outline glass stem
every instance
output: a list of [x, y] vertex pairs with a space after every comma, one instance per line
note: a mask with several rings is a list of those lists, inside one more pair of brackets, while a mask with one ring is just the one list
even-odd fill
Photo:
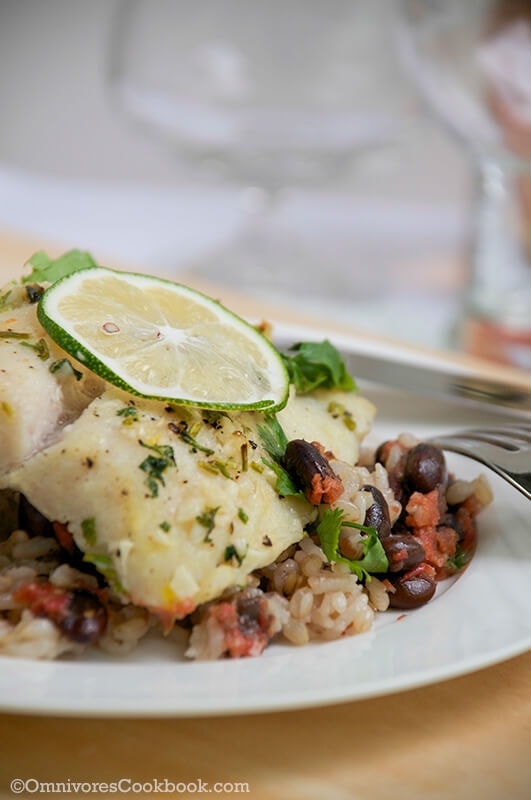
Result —
[[525, 265], [523, 255], [520, 251], [514, 229], [519, 221], [515, 217], [514, 196], [511, 177], [496, 161], [485, 159], [479, 164], [479, 199], [475, 226], [472, 265], [472, 272], [468, 289], [470, 303], [476, 312], [490, 316], [496, 308], [500, 307], [500, 295], [514, 290], [523, 282]]

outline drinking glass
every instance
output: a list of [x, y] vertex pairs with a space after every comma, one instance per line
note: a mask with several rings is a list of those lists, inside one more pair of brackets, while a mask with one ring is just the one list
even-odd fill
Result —
[[350, 0], [204, 0], [193, 4], [184, 0], [128, 0], [119, 5], [110, 48], [109, 79], [115, 106], [166, 144], [175, 159], [200, 181], [221, 180], [240, 188], [245, 223], [235, 240], [185, 267], [197, 276], [263, 293], [340, 302], [353, 295], [361, 279], [353, 267], [354, 255], [347, 213], [332, 215], [331, 227], [324, 222], [327, 191], [347, 191], [365, 154], [395, 143], [403, 133], [405, 96], [397, 83], [392, 44], [392, 2], [375, 0], [370, 5]]
[[474, 354], [529, 369], [531, 365], [531, 1], [522, 0], [401, 0], [401, 13], [398, 29], [398, 39], [401, 56], [410, 77], [431, 109], [470, 154], [477, 176], [477, 192], [467, 286], [460, 315], [459, 332], [461, 344]]

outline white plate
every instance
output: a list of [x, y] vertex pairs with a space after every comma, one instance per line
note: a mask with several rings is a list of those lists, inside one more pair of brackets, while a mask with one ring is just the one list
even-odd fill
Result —
[[[531, 648], [531, 536], [529, 502], [494, 474], [491, 479], [496, 502], [481, 515], [478, 549], [469, 569], [459, 579], [445, 583], [427, 606], [405, 614], [381, 613], [372, 632], [330, 643], [314, 643], [301, 648], [273, 643], [260, 658], [204, 663], [186, 661], [173, 643], [148, 640], [125, 660], [112, 659], [97, 653], [78, 659], [43, 662], [6, 658], [0, 660], [0, 710], [44, 714], [108, 716], [191, 716], [246, 713], [305, 707], [361, 699], [409, 689], [465, 674], [507, 659]], [[406, 430], [421, 436], [463, 426], [504, 421], [501, 412], [365, 386], [362, 390], [377, 404], [378, 414], [370, 439], [374, 444]], [[482, 470], [474, 461], [448, 455], [449, 466], [461, 477], [472, 477]], [[293, 342], [303, 338], [320, 338], [323, 332], [283, 327], [277, 330], [280, 342]], [[364, 351], [361, 340], [341, 338], [342, 346]]]

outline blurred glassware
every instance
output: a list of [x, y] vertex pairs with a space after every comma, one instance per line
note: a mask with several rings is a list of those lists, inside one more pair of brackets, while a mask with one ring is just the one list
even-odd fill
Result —
[[396, 57], [392, 45], [392, 2], [376, 0], [370, 6], [350, 0], [291, 0], [268, 2], [257, 0], [202, 0], [196, 4], [180, 0], [127, 0], [119, 6], [110, 48], [109, 80], [116, 107], [169, 144], [175, 158], [195, 171], [196, 180], [218, 177], [241, 184], [247, 223], [236, 241], [187, 267], [197, 275], [243, 288], [290, 296], [345, 300], [359, 284], [348, 221], [328, 233], [315, 211], [307, 218], [289, 202], [297, 191], [346, 187], [354, 174], [361, 156], [397, 142], [406, 126], [405, 107], [411, 98], [405, 81], [396, 82]]
[[402, 0], [398, 31], [399, 49], [409, 76], [436, 115], [470, 152], [478, 173], [478, 195], [469, 275], [458, 327], [461, 346], [473, 354], [531, 369], [531, 1], [527, 0]]

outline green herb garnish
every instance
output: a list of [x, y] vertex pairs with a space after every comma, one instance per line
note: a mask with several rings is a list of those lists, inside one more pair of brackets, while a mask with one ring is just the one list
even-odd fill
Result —
[[149, 455], [138, 467], [148, 474], [145, 483], [149, 489], [152, 497], [158, 497], [159, 484], [164, 486], [165, 482], [163, 477], [163, 473], [169, 466], [176, 466], [173, 449], [171, 446], [163, 445], [150, 445], [139, 440], [140, 445], [151, 450], [157, 455]]
[[[370, 573], [385, 573], [388, 569], [389, 563], [386, 555], [376, 530], [373, 526], [366, 526], [356, 523], [343, 520], [343, 511], [339, 509], [327, 509], [317, 527], [317, 531], [323, 551], [329, 561], [346, 563], [352, 572], [356, 574], [359, 580], [370, 581]], [[342, 555], [339, 548], [339, 538], [342, 527], [353, 527], [368, 535], [363, 541], [363, 557], [358, 560], [349, 559]]]
[[294, 483], [289, 474], [283, 467], [281, 464], [262, 458], [262, 462], [274, 472], [277, 478], [275, 484], [275, 488], [280, 497], [293, 496], [304, 496]]
[[184, 420], [176, 424], [172, 422], [168, 424], [168, 428], [174, 433], [180, 437], [183, 442], [189, 446], [192, 452], [201, 452], [211, 456], [214, 452], [214, 450], [208, 447], [200, 445], [192, 434], [188, 431], [188, 425]]
[[284, 456], [288, 441], [287, 437], [275, 415], [266, 415], [264, 419], [264, 424], [257, 427], [263, 446], [271, 458], [277, 462], [281, 462]]
[[224, 553], [224, 561], [229, 562], [235, 560], [237, 561], [238, 566], [242, 566], [241, 565], [245, 557], [240, 555], [234, 545], [230, 545], [225, 548]]
[[95, 517], [84, 519], [81, 523], [81, 530], [84, 538], [86, 542], [89, 546], [94, 546], [96, 543], [96, 534]]
[[350, 375], [340, 354], [328, 339], [320, 342], [301, 342], [294, 345], [288, 350], [296, 355], [281, 354], [292, 382], [298, 394], [306, 394], [318, 388], [336, 388], [351, 392], [357, 388], [354, 380]]
[[132, 406], [127, 406], [116, 411], [116, 415], [123, 417], [123, 425], [131, 425], [138, 420], [138, 411], [136, 407]]
[[284, 468], [282, 463], [288, 441], [287, 437], [279, 422], [275, 415], [266, 415], [264, 425], [258, 426], [258, 431], [263, 445], [266, 451], [272, 460], [262, 458], [262, 463], [271, 469], [276, 474], [277, 478], [275, 486], [276, 490], [281, 497], [290, 496], [302, 496], [301, 492], [295, 485], [287, 471]]
[[9, 331], [0, 331], [0, 338], [11, 339], [26, 340], [30, 338], [30, 334], [28, 333], [12, 331], [8, 330]]
[[9, 298], [13, 290], [9, 289], [2, 295], [0, 295], [0, 311], [7, 310], [13, 307], [12, 303], [8, 303]]
[[231, 466], [230, 461], [223, 461], [218, 459], [214, 459], [209, 461], [197, 461], [199, 467], [211, 473], [219, 473], [224, 477], [231, 480], [233, 479], [233, 474], [231, 474]]
[[210, 535], [215, 526], [215, 517], [220, 507], [211, 508], [207, 509], [201, 514], [196, 517], [196, 521], [208, 530], [205, 535], [204, 541], [210, 541]]
[[35, 282], [45, 282], [54, 283], [60, 279], [80, 270], [97, 266], [97, 264], [89, 253], [74, 249], [54, 259], [50, 258], [44, 251], [40, 251], [31, 256], [27, 263], [33, 268], [29, 275], [22, 278], [22, 283]]
[[461, 570], [469, 563], [471, 556], [458, 545], [457, 544], [456, 551], [454, 556], [447, 559], [446, 566], [449, 569], [456, 572]]
[[50, 356], [48, 347], [47, 343], [45, 339], [40, 338], [37, 343], [31, 343], [26, 341], [22, 341], [21, 345], [31, 348], [35, 351], [39, 359], [46, 361]]

